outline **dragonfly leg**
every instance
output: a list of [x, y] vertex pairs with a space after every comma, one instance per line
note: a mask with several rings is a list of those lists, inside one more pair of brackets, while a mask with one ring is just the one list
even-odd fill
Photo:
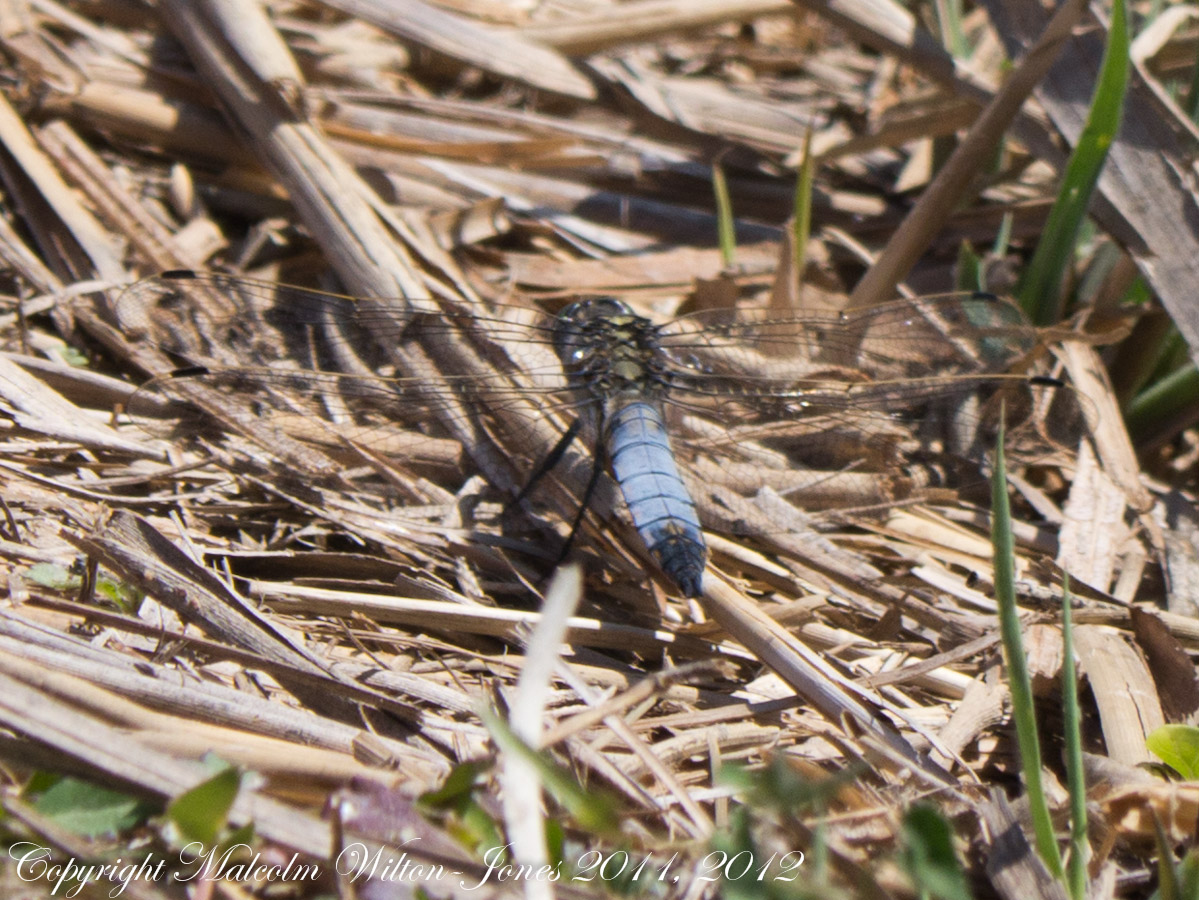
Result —
[[596, 446], [595, 453], [591, 453], [591, 475], [588, 479], [588, 485], [583, 492], [583, 500], [579, 502], [579, 510], [574, 516], [574, 520], [571, 524], [571, 533], [566, 535], [566, 543], [562, 545], [562, 550], [558, 556], [558, 562], [554, 563], [555, 568], [570, 553], [584, 516], [588, 510], [588, 506], [599, 482], [599, 475], [603, 470], [604, 460], [601, 446]]
[[504, 515], [507, 516], [521, 504], [545, 475], [552, 471], [560, 461], [570, 445], [577, 437], [581, 429], [581, 423], [580, 419], [575, 419], [570, 425], [559, 440], [533, 472], [529, 479], [516, 496], [505, 506]]
[[[556, 444], [536, 468], [528, 481], [520, 491], [505, 507], [503, 514], [507, 516], [524, 501], [541, 479], [559, 463], [572, 442], [578, 437], [582, 428], [582, 420], [575, 419]], [[593, 461], [592, 468], [586, 487], [566, 540], [553, 565], [554, 569], [565, 560], [571, 549], [604, 466], [604, 459], [601, 448], [597, 448], [592, 457]]]

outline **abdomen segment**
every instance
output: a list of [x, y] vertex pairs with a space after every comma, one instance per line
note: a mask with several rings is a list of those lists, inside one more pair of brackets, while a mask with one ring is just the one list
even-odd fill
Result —
[[661, 568], [679, 587], [686, 596], [696, 596], [701, 592], [707, 552], [695, 505], [683, 482], [669, 442], [660, 408], [650, 401], [632, 401], [617, 409], [608, 420], [605, 436], [613, 474], [618, 483], [638, 533]]

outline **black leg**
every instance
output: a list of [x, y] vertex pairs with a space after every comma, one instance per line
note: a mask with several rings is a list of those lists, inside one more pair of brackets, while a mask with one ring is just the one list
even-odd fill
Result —
[[[566, 541], [555, 563], [555, 568], [565, 560], [574, 542], [604, 466], [602, 447], [597, 441], [597, 445], [593, 454], [592, 470], [590, 476]], [[602, 429], [597, 429], [598, 434], [603, 434]]]
[[579, 419], [575, 419], [557, 443], [536, 468], [528, 481], [516, 496], [505, 506], [504, 515], [508, 515], [520, 505], [543, 477], [551, 471], [558, 464], [568, 448], [581, 431], [581, 423]]

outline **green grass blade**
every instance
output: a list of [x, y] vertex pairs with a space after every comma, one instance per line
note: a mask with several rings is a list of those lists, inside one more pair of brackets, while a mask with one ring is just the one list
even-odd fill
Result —
[[1199, 896], [1199, 856], [1192, 847], [1186, 854], [1178, 868], [1178, 877], [1181, 897], [1185, 900], [1197, 900]]
[[934, 5], [943, 46], [948, 50], [955, 59], [963, 60], [968, 59], [971, 54], [971, 49], [963, 28], [962, 19], [962, 5], [961, 0], [935, 0]]
[[1077, 279], [1073, 297], [1081, 305], [1094, 306], [1098, 297], [1106, 291], [1114, 269], [1123, 254], [1122, 249], [1112, 241], [1100, 240], [1091, 252], [1089, 262]]
[[1064, 878], [1062, 859], [1056, 840], [1041, 777], [1041, 755], [1036, 725], [1031, 682], [1022, 643], [1021, 628], [1015, 594], [1014, 545], [1005, 471], [1004, 434], [1001, 427], [997, 442], [995, 467], [992, 479], [992, 534], [996, 598], [999, 609], [1000, 627], [1017, 736], [1034, 829], [1036, 848], [1051, 874], [1059, 880]]
[[1199, 123], [1199, 55], [1197, 55], [1192, 68], [1189, 84], [1185, 97], [1181, 105], [1193, 122]]
[[991, 251], [993, 257], [997, 260], [1002, 260], [1007, 254], [1009, 250], [1014, 221], [1014, 214], [1010, 211], [1005, 213], [1001, 221], [1001, 224]]
[[1087, 863], [1090, 850], [1087, 838], [1086, 790], [1081, 733], [1081, 715], [1078, 696], [1077, 672], [1074, 663], [1071, 598], [1068, 575], [1063, 582], [1062, 619], [1063, 651], [1063, 725], [1067, 782], [1071, 808], [1071, 843], [1067, 874], [1067, 884], [1073, 900], [1085, 900], [1087, 885]]
[[957, 290], [967, 292], [982, 291], [986, 290], [983, 261], [967, 241], [962, 241], [959, 248], [955, 269], [955, 282]]
[[1158, 890], [1157, 896], [1158, 900], [1181, 900], [1181, 889], [1174, 863], [1173, 843], [1165, 831], [1159, 818], [1155, 815], [1153, 820], [1157, 850]]
[[712, 178], [717, 214], [718, 238], [724, 269], [729, 270], [735, 266], [735, 231], [732, 205], [727, 182], [722, 166], [718, 159], [712, 166]]
[[797, 284], [802, 284], [808, 244], [811, 230], [812, 194], [815, 164], [811, 154], [812, 130], [809, 126], [805, 133], [802, 162], [798, 171], [793, 214], [794, 258]]
[[1192, 362], [1187, 364], [1157, 381], [1136, 396], [1128, 405], [1125, 411], [1125, 421], [1129, 432], [1135, 441], [1152, 438], [1164, 423], [1185, 422], [1185, 414], [1194, 409], [1194, 398], [1199, 395], [1199, 371]]
[[[1108, 363], [1115, 392], [1122, 411], [1126, 411], [1129, 405], [1143, 390], [1181, 365], [1189, 358], [1188, 349], [1168, 315], [1151, 313], [1136, 322], [1129, 337], [1121, 342], [1114, 356]], [[1137, 276], [1128, 288], [1107, 307], [1118, 310], [1147, 309], [1153, 299], [1151, 291], [1143, 277]], [[1180, 348], [1183, 353], [1175, 355]]]
[[621, 820], [615, 800], [606, 791], [582, 786], [571, 772], [554, 761], [550, 755], [531, 748], [516, 734], [502, 717], [490, 711], [481, 711], [480, 716], [495, 742], [504, 752], [514, 754], [531, 765], [539, 777], [543, 786], [578, 824], [594, 834], [607, 837], [619, 835]]
[[1062, 184], [1020, 290], [1021, 303], [1033, 322], [1040, 326], [1059, 322], [1064, 312], [1061, 287], [1074, 255], [1078, 233], [1110, 146], [1118, 131], [1127, 82], [1130, 44], [1124, 0], [1113, 0], [1110, 29], [1099, 78], [1086, 123], [1067, 165]]

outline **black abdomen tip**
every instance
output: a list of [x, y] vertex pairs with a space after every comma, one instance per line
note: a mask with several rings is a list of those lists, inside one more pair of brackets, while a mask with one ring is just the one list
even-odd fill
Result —
[[707, 554], [705, 545], [686, 535], [674, 535], [658, 542], [651, 551], [665, 574], [673, 580], [685, 597], [699, 596], [702, 592], [704, 572], [706, 568]]

